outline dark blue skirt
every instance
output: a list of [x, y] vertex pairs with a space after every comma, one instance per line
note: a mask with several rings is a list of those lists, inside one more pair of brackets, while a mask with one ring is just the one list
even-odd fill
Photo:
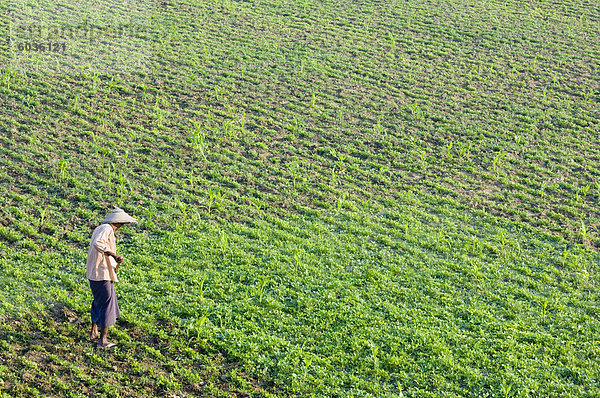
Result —
[[120, 317], [120, 313], [115, 292], [113, 281], [94, 281], [90, 280], [90, 287], [92, 291], [93, 297], [91, 308], [91, 318], [92, 322], [96, 323], [99, 328], [104, 328], [115, 324], [118, 317]]

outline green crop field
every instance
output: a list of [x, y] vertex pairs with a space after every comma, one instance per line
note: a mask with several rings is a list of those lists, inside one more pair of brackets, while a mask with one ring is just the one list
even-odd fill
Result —
[[[74, 0], [1, 0], [0, 4], [0, 397], [52, 396], [295, 397], [600, 397], [600, 7], [589, 0], [382, 1], [372, 0], [157, 0], [122, 2], [99, 0], [86, 8]], [[122, 316], [108, 334], [119, 345], [105, 352], [88, 340], [91, 294], [84, 267], [92, 230], [115, 205], [140, 220], [117, 231], [117, 252], [125, 257], [116, 289]], [[136, 23], [142, 28], [124, 39], [97, 38], [53, 55], [24, 47], [17, 22], [39, 16], [63, 25]]]

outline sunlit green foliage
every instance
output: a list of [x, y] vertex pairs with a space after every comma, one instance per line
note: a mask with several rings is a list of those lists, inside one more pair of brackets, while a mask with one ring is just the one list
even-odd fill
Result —
[[[600, 13], [592, 2], [506, 1], [467, 2], [229, 1], [202, 2], [183, 0], [157, 4], [152, 28], [155, 56], [152, 74], [109, 75], [87, 69], [75, 75], [20, 74], [6, 65], [0, 71], [0, 314], [9, 318], [45, 312], [62, 302], [86, 321], [91, 297], [83, 268], [91, 229], [116, 204], [137, 217], [141, 224], [118, 231], [118, 251], [126, 257], [117, 287], [124, 323], [114, 328], [126, 348], [131, 325], [158, 335], [169, 332], [168, 343], [219, 353], [240, 366], [227, 374], [243, 392], [254, 391], [247, 377], [273, 384], [272, 392], [281, 396], [540, 397], [595, 396], [599, 394], [598, 215], [600, 194], [598, 81]], [[200, 378], [198, 368], [181, 366], [177, 378], [155, 378], [151, 389], [190, 392], [180, 384]], [[0, 390], [34, 388], [11, 371], [0, 383]], [[140, 344], [158, 364], [176, 360], [174, 352]], [[89, 362], [118, 367], [120, 357], [104, 358], [90, 350]], [[0, 353], [15, 352], [9, 340]], [[103, 381], [107, 396], [115, 386]], [[76, 374], [66, 382], [78, 385]]]

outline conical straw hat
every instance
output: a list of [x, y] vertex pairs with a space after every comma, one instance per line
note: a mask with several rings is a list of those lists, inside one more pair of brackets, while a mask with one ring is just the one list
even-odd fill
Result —
[[137, 220], [129, 215], [121, 209], [115, 206], [115, 209], [105, 217], [105, 219], [100, 224], [113, 223], [125, 224], [132, 223], [137, 223]]

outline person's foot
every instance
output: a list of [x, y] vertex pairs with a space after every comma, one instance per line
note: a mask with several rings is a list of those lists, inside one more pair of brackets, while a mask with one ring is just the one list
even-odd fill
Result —
[[98, 342], [96, 345], [97, 348], [100, 348], [105, 349], [110, 348], [116, 346], [116, 344], [111, 342], [108, 342], [104, 343]]

